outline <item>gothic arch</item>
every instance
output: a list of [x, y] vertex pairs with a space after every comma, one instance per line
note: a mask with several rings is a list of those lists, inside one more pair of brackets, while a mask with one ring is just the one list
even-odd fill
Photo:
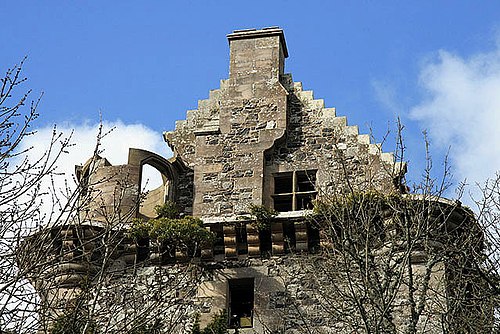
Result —
[[[142, 214], [150, 217], [154, 216], [154, 206], [157, 204], [162, 204], [167, 200], [176, 201], [177, 197], [176, 190], [178, 183], [178, 174], [176, 169], [172, 163], [155, 153], [140, 149], [130, 148], [129, 150], [128, 165], [138, 166], [140, 171], [139, 180], [139, 185], [141, 184], [142, 176], [142, 170], [144, 165], [149, 165], [158, 171], [161, 175], [163, 183], [163, 189], [159, 188], [151, 191], [145, 198], [139, 211]], [[157, 196], [161, 196], [163, 200], [156, 200]]]

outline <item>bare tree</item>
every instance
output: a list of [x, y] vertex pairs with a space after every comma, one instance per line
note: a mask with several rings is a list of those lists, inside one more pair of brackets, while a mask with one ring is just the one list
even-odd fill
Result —
[[500, 230], [500, 170], [494, 177], [486, 181], [480, 188], [479, 198], [473, 199], [476, 205], [477, 219], [483, 231], [484, 242], [483, 261], [476, 261], [472, 263], [474, 270], [478, 272], [483, 280], [483, 285], [482, 287], [484, 295], [492, 302], [486, 310], [494, 313], [493, 326], [497, 331], [500, 327]]
[[21, 244], [17, 260], [25, 275], [35, 287], [40, 299], [37, 303], [38, 321], [38, 330], [47, 333], [158, 333], [178, 332], [195, 320], [190, 318], [195, 306], [192, 301], [204, 270], [191, 260], [194, 255], [198, 254], [203, 240], [209, 241], [211, 234], [202, 226], [201, 221], [190, 217], [180, 218], [176, 215], [163, 217], [169, 208], [159, 207], [157, 219], [144, 220], [137, 217], [139, 204], [147, 193], [139, 193], [138, 166], [124, 165], [112, 166], [103, 158], [96, 154], [77, 172], [79, 183], [74, 200], [68, 202], [66, 210], [69, 214], [66, 218], [31, 235]]
[[[296, 313], [295, 317], [301, 319], [301, 333], [312, 333], [311, 328], [322, 322], [325, 333], [467, 333], [488, 333], [499, 329], [492, 316], [498, 308], [498, 250], [500, 239], [498, 234], [499, 210], [499, 178], [489, 181], [483, 189], [483, 200], [477, 201], [479, 208], [477, 215], [458, 200], [451, 201], [443, 198], [448, 182], [449, 171], [445, 168], [443, 180], [438, 181], [431, 176], [432, 161], [427, 156], [427, 168], [423, 171], [423, 180], [410, 191], [404, 184], [392, 192], [382, 192], [369, 185], [361, 188], [352, 187], [348, 173], [337, 182], [344, 184], [344, 192], [320, 194], [316, 202], [313, 214], [308, 217], [309, 224], [320, 233], [321, 249], [316, 255], [304, 257], [298, 254], [282, 277], [286, 286], [296, 286], [297, 277], [312, 295], [299, 298], [311, 298], [322, 306], [306, 307], [303, 303], [285, 311]], [[297, 300], [297, 292], [292, 289], [286, 292], [292, 297], [287, 300], [291, 303]], [[404, 153], [401, 134], [399, 136], [400, 157]], [[342, 164], [345, 160], [338, 149], [336, 159]], [[327, 315], [318, 320], [318, 314]]]
[[131, 333], [156, 332], [161, 325], [162, 332], [176, 332], [192, 305], [187, 300], [196, 290], [194, 283], [201, 278], [201, 269], [190, 262], [190, 258], [168, 267], [161, 266], [165, 248], [154, 249], [149, 255], [149, 236], [139, 239], [128, 233], [140, 202], [146, 193], [141, 193], [134, 173], [121, 167], [111, 172], [101, 172], [107, 168], [107, 161], [101, 158], [101, 140], [106, 135], [101, 126], [97, 134], [94, 154], [83, 169], [77, 170], [78, 184], [59, 190], [53, 181], [58, 176], [56, 168], [59, 157], [71, 146], [70, 137], [65, 137], [54, 128], [53, 136], [44, 154], [34, 160], [29, 148], [22, 149], [25, 138], [36, 135], [32, 129], [37, 118], [40, 98], [29, 103], [30, 92], [18, 93], [26, 79], [21, 76], [24, 61], [7, 71], [1, 80], [0, 105], [0, 332], [25, 333], [43, 332], [62, 333]]
[[41, 187], [41, 181], [49, 179], [54, 175], [58, 158], [63, 154], [70, 144], [70, 137], [65, 137], [54, 128], [53, 135], [45, 152], [39, 157], [29, 157], [31, 148], [23, 149], [22, 143], [27, 137], [35, 134], [32, 128], [39, 115], [37, 111], [41, 96], [34, 100], [30, 100], [31, 90], [23, 91], [22, 87], [26, 80], [21, 74], [24, 61], [8, 70], [1, 79], [0, 90], [0, 302], [0, 328], [15, 328], [21, 326], [29, 328], [29, 323], [35, 321], [36, 317], [33, 313], [37, 299], [32, 289], [23, 278], [26, 273], [19, 269], [16, 264], [16, 250], [24, 236], [54, 218], [58, 211], [54, 210], [47, 214], [41, 210], [44, 198], [54, 196]]
[[[21, 64], [6, 72], [0, 93], [0, 111], [2, 115], [0, 149], [0, 331], [56, 333], [169, 333], [189, 331], [195, 319], [190, 317], [200, 311], [196, 299], [197, 288], [207, 275], [217, 270], [199, 265], [203, 240], [209, 239], [201, 223], [191, 218], [180, 218], [160, 209], [158, 217], [141, 219], [138, 209], [145, 196], [137, 181], [141, 166], [112, 166], [100, 156], [100, 141], [106, 134], [99, 130], [94, 156], [76, 172], [78, 183], [72, 191], [42, 190], [40, 181], [54, 177], [57, 159], [70, 145], [70, 140], [55, 131], [46, 153], [35, 161], [28, 159], [27, 151], [20, 150], [22, 140], [33, 134], [30, 129], [37, 116], [38, 99], [27, 106], [29, 93], [18, 95], [15, 90], [26, 80], [21, 77]], [[456, 201], [442, 199], [448, 184], [448, 169], [439, 183], [432, 176], [432, 161], [428, 158], [422, 181], [410, 191], [401, 179], [401, 171], [387, 170], [387, 180], [395, 179], [393, 192], [381, 192], [377, 186], [365, 182], [361, 188], [353, 185], [342, 149], [334, 149], [335, 158], [344, 170], [337, 193], [319, 193], [313, 214], [298, 222], [320, 235], [321, 247], [311, 249], [315, 254], [292, 254], [286, 258], [286, 265], [280, 265], [282, 285], [286, 289], [274, 295], [286, 316], [291, 314], [297, 325], [293, 332], [314, 333], [321, 329], [326, 333], [484, 333], [498, 330], [499, 322], [492, 316], [498, 312], [500, 241], [498, 223], [500, 216], [500, 175], [483, 185], [483, 198], [477, 200], [477, 215]], [[404, 144], [399, 133], [397, 154], [400, 161], [404, 160]], [[265, 328], [269, 332], [289, 332], [284, 320], [281, 328]], [[41, 209], [41, 198], [53, 204], [46, 214]], [[311, 304], [296, 302], [310, 298]]]

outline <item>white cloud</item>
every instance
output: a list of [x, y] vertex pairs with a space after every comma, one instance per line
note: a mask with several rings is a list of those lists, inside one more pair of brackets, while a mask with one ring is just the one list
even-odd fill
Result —
[[[170, 150], [163, 141], [161, 134], [141, 124], [125, 124], [120, 121], [103, 121], [103, 133], [109, 132], [101, 142], [99, 155], [106, 158], [113, 165], [127, 164], [129, 148], [138, 148], [154, 152], [167, 158], [172, 155]], [[61, 155], [57, 162], [57, 172], [61, 174], [55, 178], [55, 189], [61, 190], [65, 189], [65, 180], [70, 187], [75, 188], [74, 175], [76, 165], [82, 165], [93, 155], [96, 146], [99, 124], [85, 123], [83, 124], [66, 124], [57, 127], [56, 131], [68, 136], [72, 133], [71, 141], [73, 145], [67, 149], [67, 153]], [[32, 147], [28, 152], [29, 159], [33, 161], [43, 155], [49, 146], [54, 131], [53, 127], [36, 129], [36, 134], [25, 138], [22, 143], [22, 148]], [[144, 176], [150, 179], [148, 183], [148, 189], [155, 187], [160, 181], [154, 173]], [[47, 178], [42, 184], [43, 190], [53, 188]], [[46, 202], [42, 210], [47, 211], [52, 208]]]
[[376, 80], [375, 79], [371, 81], [371, 85], [374, 91], [375, 96], [379, 103], [389, 111], [395, 115], [398, 115], [403, 109], [399, 103], [397, 97], [396, 90], [393, 84], [386, 81]]
[[411, 110], [410, 114], [412, 118], [420, 122], [422, 126], [428, 130], [431, 141], [444, 149], [451, 147], [450, 158], [454, 168], [455, 179], [459, 182], [467, 178], [468, 184], [482, 183], [488, 178], [493, 177], [496, 171], [500, 170], [500, 46], [493, 51], [475, 54], [469, 57], [463, 57], [444, 50], [439, 51], [436, 58], [425, 63], [420, 74], [420, 83], [425, 93], [425, 99]]

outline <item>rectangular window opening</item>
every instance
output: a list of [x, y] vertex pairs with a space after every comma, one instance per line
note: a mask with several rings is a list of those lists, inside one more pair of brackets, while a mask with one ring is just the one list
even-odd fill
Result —
[[316, 175], [316, 171], [298, 171], [297, 173], [296, 171], [297, 181], [297, 192], [304, 192], [315, 191]]
[[279, 212], [283, 212], [292, 211], [293, 209], [292, 210], [293, 195], [284, 195], [286, 196], [280, 195], [282, 196], [276, 196], [273, 198], [274, 204], [274, 209]]
[[162, 240], [159, 245], [161, 257], [161, 262], [162, 264], [171, 263], [175, 263], [176, 259], [175, 258], [176, 249], [175, 246], [163, 241]]
[[[137, 241], [137, 251], [136, 249], [137, 255], [137, 261], [143, 261], [147, 259], [149, 255], [149, 239], [147, 238], [138, 238]], [[99, 258], [94, 259], [98, 261]], [[100, 254], [95, 254], [98, 255], [102, 255]], [[92, 255], [94, 256], [94, 252]]]
[[274, 193], [277, 194], [281, 194], [292, 193], [293, 189], [293, 174], [291, 173], [281, 173], [275, 177], [274, 180], [274, 189], [275, 189]]
[[316, 195], [310, 194], [297, 194], [296, 197], [296, 210], [312, 210], [313, 208], [313, 203], [315, 196]]
[[243, 278], [239, 279], [228, 279], [228, 302], [229, 328], [249, 328], [253, 327], [254, 290], [254, 278]]
[[274, 204], [274, 209], [280, 212], [303, 210], [309, 210], [313, 208], [313, 202], [317, 193], [316, 188], [316, 170], [309, 170], [305, 171], [299, 171], [280, 173], [274, 175], [274, 193], [272, 196]]
[[62, 238], [60, 232], [60, 231], [55, 230], [51, 230], [52, 250], [52, 255], [57, 256], [58, 256], [61, 254], [62, 250], [62, 243], [63, 245]]

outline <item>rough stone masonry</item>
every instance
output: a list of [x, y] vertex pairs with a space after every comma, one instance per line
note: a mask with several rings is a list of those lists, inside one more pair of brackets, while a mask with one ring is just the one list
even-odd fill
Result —
[[[406, 188], [400, 183], [406, 171], [406, 164], [395, 161], [391, 153], [382, 152], [380, 144], [372, 143], [368, 134], [359, 134], [357, 126], [348, 125], [345, 116], [337, 116], [334, 108], [326, 108], [322, 99], [314, 99], [312, 91], [306, 91], [285, 72], [285, 63], [288, 53], [283, 31], [276, 27], [260, 29], [237, 30], [227, 36], [230, 50], [229, 78], [220, 82], [220, 88], [210, 91], [209, 99], [198, 101], [198, 109], [188, 111], [185, 120], [177, 121], [173, 131], [164, 133], [164, 138], [175, 154], [169, 159], [138, 149], [130, 149], [128, 165], [112, 166], [105, 158], [93, 157], [86, 165], [77, 168], [77, 176], [86, 189], [78, 222], [45, 230], [29, 239], [51, 240], [47, 246], [53, 260], [43, 268], [43, 275], [33, 275], [30, 279], [39, 290], [46, 307], [43, 316], [48, 324], [52, 323], [71, 306], [85, 287], [94, 302], [92, 319], [105, 332], [120, 333], [145, 324], [160, 324], [162, 333], [189, 333], [197, 317], [202, 327], [221, 311], [226, 312], [230, 327], [242, 333], [343, 333], [364, 332], [357, 319], [336, 318], [324, 305], [341, 308], [346, 306], [325, 269], [337, 265], [322, 252], [329, 247], [322, 233], [305, 219], [317, 198], [370, 190], [386, 194], [401, 194]], [[138, 244], [126, 236], [127, 225], [135, 218], [149, 219], [155, 217], [154, 206], [168, 201], [176, 202], [183, 214], [202, 218], [205, 227], [217, 235], [214, 244], [206, 247], [193, 259], [179, 252], [167, 261], [162, 261], [162, 246], [149, 239]], [[429, 274], [433, 285], [431, 303], [424, 309], [422, 333], [441, 333], [443, 326], [437, 314], [446, 314], [446, 263], [437, 263]], [[267, 231], [258, 229], [248, 211], [251, 205], [275, 209], [278, 213]], [[153, 166], [162, 176], [164, 185], [147, 193], [140, 192], [143, 165]], [[456, 222], [469, 221], [471, 216], [451, 202], [435, 199], [441, 207], [455, 213], [448, 218]], [[407, 323], [406, 300], [397, 296], [394, 317], [399, 324]], [[415, 272], [426, 273], [424, 261], [414, 257]], [[104, 232], [113, 236], [112, 244], [103, 245], [98, 237]]]

